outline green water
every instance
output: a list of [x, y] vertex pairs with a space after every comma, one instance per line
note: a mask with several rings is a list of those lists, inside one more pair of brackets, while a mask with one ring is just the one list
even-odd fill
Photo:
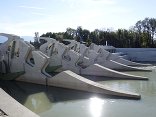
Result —
[[97, 81], [100, 83], [108, 86], [112, 88], [117, 89], [134, 92], [141, 94], [141, 100], [137, 100], [121, 99], [114, 97], [107, 97], [103, 95], [101, 95], [72, 90], [62, 89], [63, 88], [48, 87], [40, 85], [37, 85], [19, 82], [7, 81], [0, 82], [0, 86], [8, 93], [21, 103], [31, 110], [38, 114], [42, 117], [156, 117], [156, 69], [155, 67], [151, 67], [149, 68], [154, 70], [151, 72], [126, 72], [132, 74], [145, 76], [149, 77], [149, 81], [133, 80], [111, 80]]

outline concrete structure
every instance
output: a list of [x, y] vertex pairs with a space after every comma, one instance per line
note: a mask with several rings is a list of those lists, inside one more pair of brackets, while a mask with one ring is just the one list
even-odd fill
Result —
[[[102, 46], [103, 49], [111, 53], [120, 57], [121, 58], [127, 59], [128, 58], [127, 54], [126, 54], [122, 52], [117, 52], [115, 47], [107, 45]], [[93, 43], [93, 45], [94, 45], [94, 44]], [[91, 44], [91, 46], [92, 46], [92, 45]]]
[[[125, 53], [123, 54], [126, 54], [126, 57], [122, 57], [121, 58], [121, 55], [119, 60], [118, 57], [119, 55], [114, 53], [112, 53], [113, 55], [111, 59], [113, 60], [113, 58], [117, 58], [117, 60], [114, 61], [127, 65], [132, 66], [150, 66], [150, 64], [144, 64], [135, 62], [131, 62], [134, 61], [136, 61], [136, 58], [139, 58], [140, 61], [148, 61], [143, 59], [143, 58], [144, 54], [143, 51], [146, 52], [144, 51], [148, 52], [147, 51], [149, 52], [147, 48], [145, 49], [141, 48], [143, 49], [136, 49], [138, 50], [137, 53], [135, 48], [130, 48], [127, 50], [132, 50], [131, 53], [132, 54], [127, 54], [129, 53], [123, 51], [119, 51], [119, 48], [118, 50], [112, 46], [99, 46], [105, 50], [109, 51], [110, 53], [111, 51], [116, 52], [121, 54]], [[152, 51], [150, 51], [150, 59], [152, 57], [153, 59], [153, 55], [154, 55]], [[128, 60], [126, 60], [130, 55], [131, 55], [131, 56], [132, 58]], [[137, 56], [138, 57], [133, 57], [135, 56]], [[148, 58], [146, 57], [144, 57], [144, 58]], [[122, 49], [125, 50], [127, 49]], [[132, 57], [133, 54], [134, 56]], [[128, 61], [131, 60], [132, 60], [132, 61]], [[153, 50], [152, 48], [151, 50]], [[125, 59], [123, 58], [127, 58]], [[147, 53], [146, 54], [147, 56]]]
[[0, 88], [0, 117], [39, 117], [38, 115], [29, 110], [14, 99], [10, 96], [4, 91]]
[[121, 52], [127, 54], [129, 60], [140, 62], [156, 62], [156, 53], [155, 55], [156, 51], [156, 48], [116, 48], [117, 53], [118, 52]]
[[[20, 81], [29, 82], [33, 83], [46, 85], [60, 87], [72, 89], [85, 91], [97, 93], [106, 94], [116, 96], [131, 98], [136, 99], [140, 99], [140, 95], [134, 93], [121, 91], [112, 89], [104, 86], [100, 84], [87, 79], [76, 74], [71, 71], [67, 70], [60, 73], [54, 76], [52, 76], [46, 72], [46, 69], [49, 64], [50, 58], [46, 55], [39, 51], [34, 51], [34, 47], [17, 36], [6, 34], [0, 34], [1, 35], [8, 37], [8, 41], [2, 44], [1, 48], [1, 52], [3, 57], [3, 61], [6, 61], [6, 66], [4, 67], [8, 67], [9, 71], [0, 75], [11, 73], [17, 73], [23, 71], [24, 71], [24, 73], [16, 76], [14, 79]], [[66, 60], [71, 59], [64, 55], [65, 59]], [[59, 51], [55, 50], [57, 51], [51, 54], [57, 53]], [[9, 51], [10, 54], [7, 54], [6, 51]], [[5, 68], [1, 67], [3, 68], [5, 72]], [[12, 77], [11, 74], [10, 77]], [[98, 65], [93, 65], [96, 66]]]
[[[89, 58], [87, 57], [83, 54], [83, 55], [73, 50], [72, 50], [67, 46], [54, 40], [55, 39], [48, 38], [44, 38], [40, 37], [40, 39], [44, 39], [48, 42], [42, 45], [41, 44], [40, 50], [46, 54], [46, 55], [50, 57], [50, 62], [49, 67], [51, 68], [56, 67], [57, 69], [60, 65], [60, 67], [57, 71], [70, 70], [78, 74], [86, 75], [103, 76], [114, 78], [134, 79], [140, 79], [144, 80], [148, 78], [145, 77], [137, 76], [126, 74], [112, 70], [103, 66], [94, 63], [95, 59], [96, 58], [92, 59], [91, 57], [96, 57], [99, 55], [93, 55], [94, 53]], [[94, 50], [95, 54], [97, 53]]]
[[144, 69], [143, 69], [130, 66], [126, 65], [126, 62], [133, 63], [129, 61], [124, 59], [116, 54], [113, 54], [109, 52], [104, 50], [101, 46], [98, 46], [94, 44], [91, 45], [95, 45], [89, 48], [84, 45], [85, 44], [80, 44], [80, 53], [85, 55], [87, 57], [91, 59], [93, 59], [91, 60], [103, 66], [111, 69], [123, 71], [123, 70], [126, 71], [149, 71]]
[[1, 70], [1, 74], [4, 74], [2, 75], [4, 76], [0, 75], [0, 77], [3, 77], [9, 78], [10, 74], [11, 75], [14, 77], [16, 77], [24, 73], [23, 60], [24, 56], [25, 57], [27, 50], [25, 48], [21, 48], [21, 52], [23, 53], [19, 53], [19, 46], [22, 47], [24, 46], [22, 45], [26, 43], [21, 43], [21, 41], [19, 40], [21, 40], [19, 36], [13, 35], [8, 34], [0, 33], [0, 36], [4, 36], [8, 38], [8, 40], [4, 43], [0, 45], [0, 54], [1, 52], [0, 56]]
[[[138, 63], [135, 63], [124, 59], [117, 54], [111, 53], [105, 50], [104, 47], [106, 46], [100, 46], [93, 44], [91, 44], [91, 46], [89, 48], [84, 45], [85, 44], [80, 44], [80, 43], [74, 40], [65, 40], [71, 42], [71, 43], [67, 45], [75, 51], [78, 52], [84, 56], [88, 57], [88, 59], [89, 57], [91, 61], [92, 59], [92, 64], [95, 63], [96, 63], [105, 67], [116, 70], [123, 71], [121, 70], [128, 71], [149, 71], [144, 69], [143, 69], [130, 66], [126, 65], [128, 64], [133, 65], [131, 64], [136, 65], [137, 64], [141, 65]], [[144, 65], [144, 64], [140, 64], [142, 65]]]

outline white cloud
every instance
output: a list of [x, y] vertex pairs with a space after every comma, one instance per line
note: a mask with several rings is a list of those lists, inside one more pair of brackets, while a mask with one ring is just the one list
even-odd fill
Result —
[[32, 14], [42, 16], [47, 16], [52, 17], [54, 15], [49, 15], [44, 13], [34, 12], [30, 13]]
[[123, 25], [127, 23], [127, 21], [126, 20], [124, 24], [123, 19], [125, 20], [123, 17], [130, 19], [130, 13], [133, 12], [129, 9], [122, 7], [118, 6], [118, 4], [116, 4], [116, 0], [60, 0], [60, 1], [65, 3], [68, 7], [72, 8], [73, 10], [66, 11], [66, 9], [60, 8], [61, 12], [57, 13], [57, 10], [54, 14], [50, 12], [54, 9], [46, 7], [49, 9], [48, 11], [44, 10], [45, 8], [33, 6], [18, 6], [26, 9], [22, 9], [20, 10], [30, 9], [29, 13], [28, 20], [24, 17], [20, 17], [16, 20], [14, 17], [8, 16], [5, 18], [1, 18], [0, 21], [0, 27], [4, 27], [0, 29], [0, 32], [4, 32], [16, 34], [21, 36], [23, 35], [27, 35], [34, 36], [34, 32], [40, 32], [40, 34], [42, 34], [48, 32], [58, 32], [65, 31], [66, 27], [77, 28], [77, 26], [81, 26], [89, 30], [93, 30], [97, 28], [106, 28], [111, 27], [115, 28]]
[[113, 13], [119, 13], [119, 15], [122, 13], [126, 14], [133, 13], [134, 13], [134, 10], [129, 8], [119, 7], [115, 6], [117, 7], [114, 7], [114, 9], [111, 9], [110, 12]]
[[18, 6], [22, 8], [33, 9], [41, 10], [45, 9], [45, 8], [33, 6], [26, 6], [22, 5], [24, 6]]
[[82, 7], [80, 8], [85, 7], [99, 5], [112, 5], [116, 4], [116, 1], [114, 0], [60, 0], [65, 4], [66, 4], [71, 8]]
[[86, 11], [78, 15], [76, 19], [78, 19], [78, 21], [84, 23], [82, 24], [88, 23], [93, 21], [98, 20], [98, 17], [99, 19], [100, 15], [105, 14], [100, 11], [96, 10], [89, 10], [87, 11]]
[[43, 18], [36, 20], [36, 19], [32, 21], [27, 22], [29, 21], [27, 21], [18, 23], [13, 22], [9, 21], [11, 22], [6, 22], [0, 23], [0, 27], [4, 27], [0, 29], [0, 32], [9, 33], [15, 34], [21, 36], [34, 36], [34, 32], [39, 32], [41, 34], [48, 32], [56, 32], [65, 31], [65, 29], [69, 26], [67, 26], [69, 22], [63, 23], [65, 22], [61, 22], [61, 18], [59, 21], [59, 19], [55, 19], [52, 17], [43, 17]]
[[91, 1], [96, 2], [106, 4], [115, 4], [116, 3], [115, 0], [93, 0]]

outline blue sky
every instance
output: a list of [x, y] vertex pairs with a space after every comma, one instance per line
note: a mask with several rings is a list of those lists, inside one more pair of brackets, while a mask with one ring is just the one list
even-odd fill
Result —
[[128, 29], [129, 27], [134, 25], [138, 20], [142, 20], [146, 17], [156, 18], [156, 12], [155, 14], [156, 9], [155, 4], [156, 6], [156, 0], [145, 0], [147, 1], [141, 0], [1, 0], [0, 9], [0, 15], [1, 13], [0, 22], [0, 32], [9, 33], [15, 34], [21, 36], [34, 36], [34, 32], [39, 32], [41, 36], [41, 34], [48, 32], [59, 32], [66, 31], [66, 27], [77, 28], [77, 26], [82, 26], [82, 28], [91, 30], [97, 29], [114, 28], [112, 29], [124, 28]]

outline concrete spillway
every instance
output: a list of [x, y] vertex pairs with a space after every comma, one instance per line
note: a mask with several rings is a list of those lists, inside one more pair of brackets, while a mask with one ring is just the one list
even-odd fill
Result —
[[110, 59], [110, 57], [114, 59], [115, 57], [114, 58], [110, 52], [109, 54], [105, 53], [105, 51], [101, 49], [98, 51], [98, 53], [94, 50], [92, 50], [87, 47], [83, 44], [80, 44], [80, 53], [85, 56], [89, 58], [92, 62], [92, 63], [96, 63], [102, 66], [112, 69], [116, 70], [120, 70], [121, 72], [121, 70], [128, 71], [149, 71], [151, 70], [147, 70], [143, 69], [130, 66], [128, 66], [124, 64], [122, 64]]
[[[140, 99], [140, 95], [134, 93], [126, 92], [118, 90], [114, 90], [108, 87], [104, 87], [106, 86], [100, 84], [87, 79], [76, 74], [70, 71], [65, 71], [61, 73], [48, 80], [49, 85], [55, 86], [68, 88], [73, 89], [80, 89], [85, 91], [98, 93], [111, 95], [116, 96], [118, 96], [130, 98]], [[63, 85], [62, 83], [63, 80]], [[70, 86], [69, 84], [70, 82]]]
[[[108, 51], [115, 52], [115, 47], [111, 46], [105, 46], [97, 45], [93, 43], [88, 47], [92, 50], [95, 50], [98, 54], [100, 49], [101, 52], [102, 50], [102, 53], [105, 58], [102, 59], [105, 60], [109, 60], [107, 61], [111, 60], [115, 61], [124, 65], [131, 66], [151, 66], [151, 64], [145, 64], [134, 62], [127, 60], [120, 56], [120, 54], [116, 53], [111, 53]], [[81, 47], [83, 46], [78, 42], [74, 40], [65, 39], [65, 41], [69, 42], [68, 46], [73, 49], [73, 50], [81, 53], [82, 54], [81, 50], [83, 50], [85, 49]], [[124, 66], [127, 70], [131, 70], [131, 69], [131, 68]], [[122, 66], [121, 64], [120, 66], [118, 66], [120, 70], [120, 67], [121, 66], [122, 68]], [[133, 70], [134, 70], [134, 68], [132, 69]]]
[[84, 58], [82, 57], [81, 59], [81, 55], [72, 50], [68, 50], [65, 55], [69, 55], [67, 56], [70, 57], [70, 61], [69, 61], [62, 59], [62, 66], [64, 69], [65, 70], [70, 70], [78, 74], [85, 75], [100, 76], [113, 78], [117, 78], [132, 79], [145, 80], [149, 79], [147, 77], [137, 76], [126, 74], [119, 72], [116, 71], [105, 67], [98, 64], [94, 64], [91, 59], [84, 57]]
[[102, 76], [114, 78], [127, 79], [143, 80], [148, 80], [148, 78], [146, 77], [132, 75], [123, 73], [113, 70], [110, 69], [105, 67], [98, 64], [94, 64], [90, 66], [89, 67], [82, 70], [81, 69], [81, 74], [86, 75], [87, 75]]
[[122, 58], [118, 58], [120, 59], [115, 59], [115, 61], [129, 66], [151, 66], [151, 64], [145, 64], [133, 62]]
[[107, 55], [107, 59], [110, 60], [112, 60], [125, 65], [130, 66], [151, 66], [151, 64], [146, 64], [134, 62], [127, 60], [117, 55], [118, 54], [111, 53], [107, 51], [106, 51], [104, 46], [100, 46], [93, 44], [92, 44], [91, 48], [95, 50], [95, 51], [99, 51], [97, 50], [102, 49], [103, 53], [105, 53]]
[[[20, 37], [12, 35], [6, 34], [8, 35], [3, 34], [3, 36], [7, 36], [8, 37], [8, 41], [1, 46], [0, 47], [2, 51], [2, 56], [1, 54], [0, 58], [8, 62], [5, 64], [11, 64], [9, 73], [25, 72], [15, 77], [15, 80], [33, 83], [59, 87], [72, 89], [85, 91], [90, 92], [105, 94], [116, 96], [131, 98], [136, 99], [140, 99], [141, 96], [138, 94], [127, 92], [116, 90], [111, 89], [93, 81], [87, 79], [76, 74], [71, 71], [64, 71], [54, 76], [52, 76], [45, 71], [46, 67], [49, 65], [50, 59], [51, 58], [39, 51], [34, 51], [34, 47], [28, 43], [24, 42], [24, 40], [20, 39]], [[97, 65], [93, 65], [93, 67], [91, 66], [86, 68], [85, 70], [89, 69], [88, 70], [90, 73], [93, 69], [102, 68]], [[64, 53], [64, 61], [71, 60], [70, 57], [65, 55], [64, 51], [60, 50]], [[76, 56], [71, 56], [72, 59], [72, 57], [77, 58], [72, 60], [78, 62], [77, 59], [79, 59], [79, 54], [75, 54], [75, 51], [73, 55], [78, 55]], [[56, 50], [56, 52], [52, 51], [49, 52], [49, 54], [57, 54], [59, 51]], [[8, 54], [6, 54], [6, 50], [7, 51], [11, 52]], [[2, 64], [1, 69], [5, 70], [4, 69]], [[82, 69], [78, 69], [76, 70], [80, 70], [84, 71]], [[71, 53], [73, 53], [72, 50]], [[10, 59], [9, 60], [9, 61], [6, 60]], [[81, 67], [76, 67], [79, 68]]]
[[[80, 43], [73, 40], [72, 41], [68, 40], [71, 42], [68, 46], [71, 48], [71, 46], [73, 50], [78, 52], [83, 55], [89, 58], [92, 62], [92, 64], [96, 63], [105, 67], [116, 70], [123, 71], [149, 71], [151, 70], [147, 70], [143, 69], [130, 66], [129, 66], [125, 64], [122, 64], [125, 62], [126, 64], [126, 60], [123, 63], [122, 61], [125, 59], [120, 59], [121, 57], [116, 54], [113, 53], [113, 54], [107, 51], [102, 48], [104, 46], [98, 46], [94, 44], [90, 44], [92, 45], [90, 47], [86, 47], [84, 44], [80, 44]], [[134, 64], [134, 62], [128, 61], [127, 62], [129, 62], [129, 64]], [[138, 63], [139, 64], [135, 63], [138, 65], [142, 65]], [[120, 62], [118, 62], [119, 60]]]
[[[70, 49], [66, 46], [65, 45], [52, 40], [53, 39], [48, 39], [50, 40], [46, 43], [42, 45], [41, 44], [40, 50], [44, 53], [46, 48], [46, 53], [50, 58], [50, 62], [49, 66], [52, 67], [58, 66], [62, 66], [61, 68], [62, 72], [64, 70], [70, 70], [78, 74], [83, 75], [104, 76], [102, 77], [116, 78], [133, 79], [141, 80], [145, 80], [149, 79], [147, 77], [137, 76], [126, 74], [112, 70], [103, 66], [96, 64], [94, 64], [94, 62], [96, 58], [92, 58], [97, 56], [95, 51], [90, 54], [90, 56], [94, 56], [89, 58], [83, 56], [79, 53], [75, 51]], [[57, 52], [54, 52], [54, 50], [57, 50]], [[52, 55], [48, 53], [53, 53]], [[48, 45], [52, 45], [53, 46], [48, 46]], [[112, 63], [111, 65], [113, 66]]]
[[106, 67], [107, 67], [111, 69], [117, 70], [120, 71], [144, 71], [147, 72], [152, 70], [143, 69], [131, 66], [126, 65], [115, 61], [113, 60], [109, 60], [109, 61], [99, 64]]
[[87, 79], [76, 74], [68, 70], [69, 71], [64, 71], [52, 77], [47, 73], [45, 71], [46, 66], [48, 65], [49, 57], [45, 55], [39, 51], [34, 51], [33, 50], [32, 55], [36, 64], [34, 66], [28, 65], [30, 64], [25, 64], [25, 72], [27, 72], [16, 79], [16, 80], [21, 81], [33, 83], [37, 84], [41, 84], [46, 85], [59, 87], [72, 89], [85, 91], [90, 92], [105, 94], [110, 95], [116, 96], [136, 99], [140, 99], [140, 95], [133, 93], [114, 90], [111, 89], [100, 84]]
[[[115, 90], [95, 82], [87, 79], [74, 73], [73, 72], [68, 70], [69, 71], [64, 71], [50, 78], [44, 79], [39, 78], [39, 77], [35, 79], [28, 77], [17, 79], [20, 81], [35, 83], [51, 86], [61, 87], [71, 89], [84, 91], [96, 93], [105, 94], [115, 96], [126, 98], [139, 99], [142, 97], [138, 94], [124, 91], [119, 90]], [[42, 81], [42, 82], [39, 81], [43, 80]]]
[[129, 66], [118, 62], [114, 60], [109, 59], [106, 57], [105, 57], [103, 53], [97, 53], [96, 51], [92, 50], [88, 50], [88, 52], [87, 57], [91, 59], [92, 59], [93, 62], [105, 67], [115, 70], [122, 71], [149, 71], [151, 70], [147, 70], [140, 68]]
[[94, 50], [99, 53], [99, 51], [102, 55], [103, 53], [103, 57], [104, 56], [106, 60], [112, 60], [116, 62], [120, 63], [124, 65], [131, 66], [151, 66], [151, 64], [145, 64], [134, 62], [127, 60], [122, 57], [121, 58], [118, 54], [114, 53], [109, 53], [111, 52], [107, 51], [106, 52], [107, 48], [105, 48], [109, 46], [102, 46], [94, 44], [91, 44], [90, 49]]

